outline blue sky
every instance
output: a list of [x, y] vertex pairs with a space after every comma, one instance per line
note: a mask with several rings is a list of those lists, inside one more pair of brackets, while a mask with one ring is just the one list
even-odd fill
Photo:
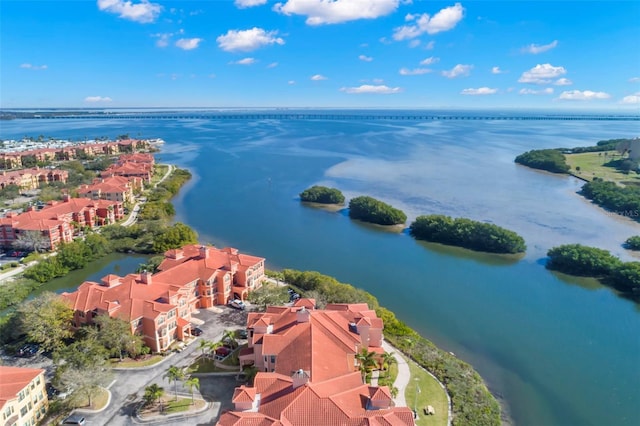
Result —
[[585, 108], [640, 112], [640, 1], [500, 1], [442, 2], [414, 0], [213, 0], [174, 1], [148, 0], [0, 0], [0, 107], [95, 107], [102, 108], [135, 107], [452, 107]]

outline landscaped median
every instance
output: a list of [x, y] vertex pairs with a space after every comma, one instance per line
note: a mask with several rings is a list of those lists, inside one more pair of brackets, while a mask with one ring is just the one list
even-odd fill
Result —
[[200, 398], [194, 398], [187, 396], [178, 395], [177, 399], [174, 395], [165, 395], [149, 404], [143, 402], [136, 411], [136, 418], [141, 421], [146, 422], [150, 422], [173, 417], [188, 416], [198, 414], [208, 409], [210, 403]]

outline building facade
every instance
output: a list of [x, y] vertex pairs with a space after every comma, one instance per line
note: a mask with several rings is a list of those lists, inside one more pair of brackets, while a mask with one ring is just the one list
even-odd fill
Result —
[[36, 426], [46, 413], [49, 404], [45, 386], [45, 370], [28, 368], [0, 366], [0, 409], [2, 421], [2, 425], [9, 426]]

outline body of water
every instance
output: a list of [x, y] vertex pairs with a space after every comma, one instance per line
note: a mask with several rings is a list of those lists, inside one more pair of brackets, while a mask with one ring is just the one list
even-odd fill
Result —
[[[242, 251], [266, 257], [271, 268], [285, 267], [319, 271], [368, 290], [407, 323], [446, 350], [471, 363], [487, 381], [491, 390], [503, 399], [514, 422], [519, 425], [632, 425], [640, 418], [640, 314], [638, 306], [593, 281], [554, 274], [543, 268], [546, 251], [554, 245], [576, 242], [605, 248], [628, 261], [633, 257], [620, 246], [625, 239], [640, 232], [638, 223], [608, 214], [575, 194], [582, 184], [577, 179], [534, 171], [514, 164], [513, 157], [533, 148], [585, 146], [603, 139], [639, 136], [639, 122], [593, 121], [494, 121], [277, 120], [218, 120], [196, 119], [156, 120], [59, 120], [2, 122], [0, 138], [17, 138], [27, 134], [79, 139], [128, 133], [133, 137], [160, 137], [167, 142], [158, 158], [190, 169], [195, 176], [174, 200], [180, 219], [196, 229], [202, 241], [237, 247]], [[530, 248], [520, 262], [414, 241], [408, 235], [385, 232], [350, 221], [342, 212], [334, 213], [301, 205], [296, 194], [314, 184], [336, 186], [348, 197], [369, 194], [404, 210], [411, 220], [419, 214], [439, 213], [493, 222], [522, 234]]]

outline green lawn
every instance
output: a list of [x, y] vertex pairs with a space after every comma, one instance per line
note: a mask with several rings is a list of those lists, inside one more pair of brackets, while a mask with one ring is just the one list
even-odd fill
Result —
[[[605, 152], [594, 152], [571, 154], [565, 154], [567, 164], [571, 167], [571, 173], [589, 181], [596, 177], [623, 184], [626, 182], [635, 182], [640, 183], [640, 175], [633, 172], [627, 175], [610, 166], [604, 166], [604, 163], [613, 160], [620, 159], [620, 154], [615, 151], [607, 151], [605, 157]], [[576, 170], [579, 166], [580, 170]]]
[[392, 363], [389, 367], [388, 371], [380, 371], [379, 373], [378, 386], [388, 386], [390, 389], [394, 383], [398, 373], [398, 367], [396, 363]]
[[158, 402], [154, 403], [152, 406], [141, 409], [139, 413], [141, 419], [145, 420], [146, 419], [155, 417], [161, 414], [165, 415], [190, 411], [196, 411], [203, 408], [207, 403], [201, 399], [194, 399], [193, 404], [191, 397], [179, 397], [176, 401], [174, 396], [170, 393], [162, 396], [162, 414], [159, 410], [160, 406]]
[[107, 405], [108, 399], [108, 392], [105, 388], [100, 388], [95, 395], [92, 396], [91, 401], [91, 406], [89, 406], [89, 401], [87, 396], [83, 394], [79, 394], [73, 393], [72, 399], [73, 405], [79, 408], [89, 408], [95, 410], [99, 410], [103, 408]]
[[154, 365], [160, 362], [164, 357], [161, 355], [152, 355], [139, 360], [126, 359], [122, 361], [118, 359], [110, 359], [111, 365], [114, 368], [136, 368]]
[[[448, 403], [446, 394], [438, 382], [421, 368], [417, 366], [414, 362], [410, 361], [409, 364], [411, 375], [411, 379], [405, 391], [405, 397], [408, 406], [413, 409], [416, 403], [416, 384], [421, 391], [417, 394], [417, 402], [418, 420], [416, 420], [416, 426], [434, 425], [443, 426], [447, 426], [448, 408]], [[423, 409], [430, 405], [435, 409], [435, 415], [425, 415]]]

